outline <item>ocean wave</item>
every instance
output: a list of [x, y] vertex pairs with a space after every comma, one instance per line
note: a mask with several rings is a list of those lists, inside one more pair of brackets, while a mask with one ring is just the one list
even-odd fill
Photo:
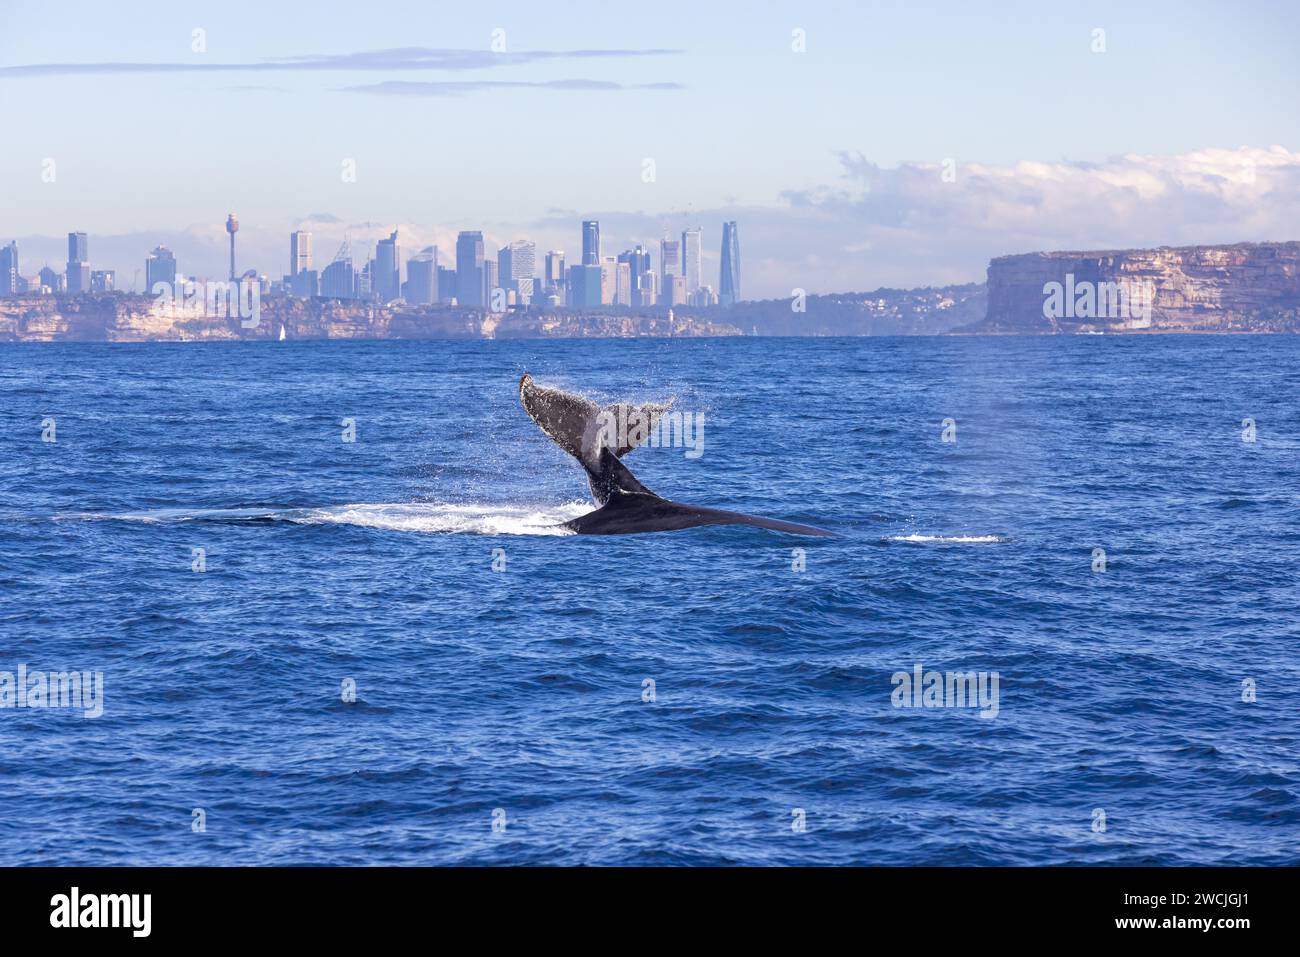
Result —
[[886, 540], [900, 542], [923, 543], [989, 544], [1004, 543], [1010, 540], [1005, 536], [992, 534], [986, 535], [954, 535], [950, 536], [938, 535], [913, 534], [886, 536]]

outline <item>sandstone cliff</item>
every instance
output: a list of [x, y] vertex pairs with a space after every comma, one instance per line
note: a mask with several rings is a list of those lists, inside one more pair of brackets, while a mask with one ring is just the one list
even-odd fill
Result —
[[[988, 267], [988, 310], [984, 321], [962, 331], [1017, 333], [1060, 333], [1102, 331], [1202, 332], [1300, 332], [1300, 242], [1287, 242], [1107, 251], [1034, 253], [993, 258]], [[1134, 308], [1105, 310], [1102, 305], [1114, 301], [1116, 288], [1131, 293]], [[1084, 298], [1092, 295], [1091, 309]], [[1062, 295], [1052, 300], [1059, 287]]]

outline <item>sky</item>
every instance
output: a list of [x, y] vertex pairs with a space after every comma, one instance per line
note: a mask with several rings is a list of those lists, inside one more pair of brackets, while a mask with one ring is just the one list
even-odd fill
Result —
[[119, 288], [129, 288], [154, 244], [169, 245], [187, 275], [224, 275], [226, 212], [240, 217], [240, 265], [278, 277], [288, 269], [288, 232], [311, 228], [321, 268], [347, 234], [359, 250], [398, 227], [404, 256], [433, 243], [449, 264], [457, 230], [483, 229], [489, 251], [521, 237], [573, 254], [580, 249], [580, 219], [599, 218], [605, 255], [697, 225], [704, 230], [705, 278], [716, 286], [722, 222], [738, 221], [745, 298], [980, 281], [992, 256], [1029, 251], [1300, 239], [1300, 5], [1290, 2], [845, 2], [465, 3], [388, 1], [382, 4], [207, 2], [1, 0], [0, 16], [0, 242], [18, 240], [23, 274], [64, 263], [67, 231], [87, 231], [93, 268], [117, 268]]

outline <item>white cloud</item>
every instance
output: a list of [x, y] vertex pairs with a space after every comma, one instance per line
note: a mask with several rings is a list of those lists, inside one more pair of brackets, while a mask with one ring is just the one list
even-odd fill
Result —
[[[1097, 162], [1023, 161], [1007, 165], [957, 161], [955, 182], [945, 182], [943, 161], [907, 163], [886, 170], [859, 155], [844, 154], [842, 181], [816, 189], [788, 192], [768, 206], [722, 206], [681, 214], [552, 209], [544, 219], [524, 224], [344, 223], [327, 214], [276, 224], [241, 223], [238, 260], [277, 278], [288, 265], [288, 233], [295, 228], [313, 229], [317, 268], [327, 265], [347, 229], [358, 261], [397, 225], [404, 259], [427, 245], [438, 245], [441, 263], [453, 266], [456, 233], [463, 228], [482, 228], [488, 256], [509, 241], [526, 237], [537, 242], [539, 261], [548, 248], [566, 249], [573, 260], [580, 247], [580, 219], [600, 219], [604, 254], [612, 255], [641, 241], [658, 253], [658, 240], [689, 225], [703, 226], [705, 280], [716, 287], [722, 221], [737, 220], [741, 237], [742, 291], [747, 298], [785, 297], [796, 287], [812, 292], [863, 291], [882, 286], [911, 287], [983, 280], [988, 260], [994, 256], [1039, 250], [1127, 248], [1187, 244], [1300, 239], [1300, 154], [1279, 146], [1208, 148], [1174, 156], [1124, 155]], [[173, 247], [185, 271], [222, 275], [227, 245], [222, 212], [209, 224], [179, 232], [91, 238], [91, 256], [98, 266], [119, 267], [119, 285], [128, 286], [131, 273], [158, 241]], [[24, 272], [35, 272], [43, 256], [62, 269], [63, 237], [19, 237]]]

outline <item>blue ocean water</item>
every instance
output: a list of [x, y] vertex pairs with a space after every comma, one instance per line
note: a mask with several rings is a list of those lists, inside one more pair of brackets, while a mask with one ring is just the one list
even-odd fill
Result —
[[[0, 708], [0, 864], [1218, 864], [1300, 863], [1297, 471], [1300, 457], [1300, 339], [1285, 337], [1142, 337], [0, 345], [0, 672], [102, 671], [103, 715], [67, 708]], [[842, 537], [812, 540], [737, 526], [615, 538], [547, 534], [590, 507], [582, 472], [521, 411], [516, 387], [522, 372], [600, 400], [674, 398], [676, 408], [705, 416], [703, 455], [643, 447], [625, 459], [643, 483], [666, 497], [830, 527]], [[895, 707], [892, 675], [924, 671], [998, 673], [997, 708]]]

